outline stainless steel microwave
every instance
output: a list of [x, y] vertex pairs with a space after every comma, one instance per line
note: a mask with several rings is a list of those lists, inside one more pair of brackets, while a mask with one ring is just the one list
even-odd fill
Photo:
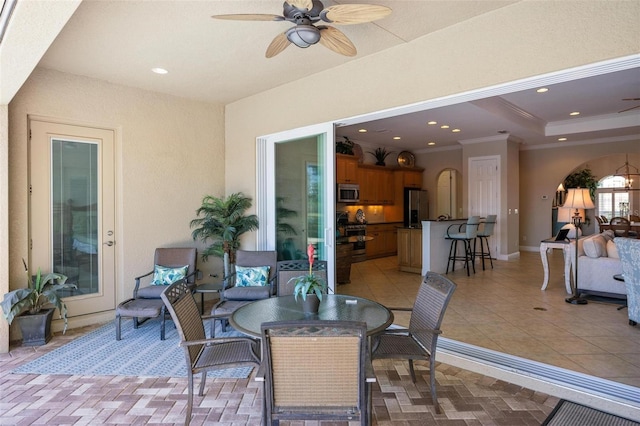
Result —
[[360, 201], [359, 196], [359, 184], [337, 184], [337, 202], [344, 203], [356, 203]]

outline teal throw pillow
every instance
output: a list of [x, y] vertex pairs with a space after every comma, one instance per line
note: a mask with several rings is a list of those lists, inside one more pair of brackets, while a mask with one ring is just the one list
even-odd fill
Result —
[[155, 265], [154, 272], [154, 276], [151, 285], [169, 285], [174, 283], [186, 277], [188, 270], [189, 266], [187, 265], [180, 267], [175, 268], [165, 267], [159, 265]]
[[267, 285], [269, 276], [270, 266], [246, 267], [236, 266], [236, 286], [242, 287], [255, 286], [263, 286]]

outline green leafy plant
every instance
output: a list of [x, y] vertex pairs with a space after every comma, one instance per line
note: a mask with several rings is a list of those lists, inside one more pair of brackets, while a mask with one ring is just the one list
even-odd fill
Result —
[[35, 314], [41, 311], [46, 305], [50, 304], [56, 307], [60, 313], [60, 318], [64, 320], [64, 327], [63, 334], [67, 330], [67, 308], [65, 304], [57, 293], [58, 290], [67, 289], [77, 289], [76, 284], [66, 284], [67, 277], [65, 275], [54, 273], [43, 274], [39, 268], [34, 280], [29, 273], [26, 263], [23, 258], [24, 267], [28, 278], [28, 287], [15, 290], [5, 294], [3, 300], [0, 304], [4, 314], [5, 319], [11, 324], [15, 317], [27, 311], [31, 314]]
[[309, 259], [309, 273], [303, 276], [291, 278], [288, 283], [295, 282], [294, 292], [295, 300], [297, 301], [300, 295], [304, 301], [309, 294], [316, 294], [319, 300], [322, 301], [323, 296], [327, 291], [327, 284], [325, 280], [314, 275], [312, 270], [314, 259], [314, 253], [315, 251], [313, 245], [309, 244], [307, 251]]
[[597, 177], [593, 174], [589, 168], [587, 168], [580, 170], [576, 171], [567, 176], [564, 181], [564, 187], [568, 189], [569, 188], [588, 188], [592, 199], [596, 198], [595, 197], [595, 192], [597, 188], [598, 183]]
[[387, 151], [385, 147], [380, 147], [375, 149], [375, 151], [366, 151], [371, 154], [375, 157], [376, 161], [376, 164], [380, 165], [384, 165], [386, 158], [394, 151]]
[[336, 152], [342, 154], [350, 155], [354, 155], [354, 143], [348, 139], [349, 138], [345, 136], [343, 141], [337, 141], [336, 144]]
[[190, 222], [191, 228], [195, 228], [192, 232], [192, 238], [204, 242], [211, 240], [211, 244], [202, 251], [202, 258], [205, 262], [211, 256], [224, 257], [224, 253], [228, 254], [230, 263], [235, 264], [235, 253], [240, 246], [240, 237], [245, 233], [258, 229], [258, 219], [256, 215], [245, 215], [245, 213], [252, 205], [251, 198], [241, 193], [235, 193], [225, 197], [216, 197], [207, 195], [203, 199], [201, 207], [196, 212], [198, 217]]

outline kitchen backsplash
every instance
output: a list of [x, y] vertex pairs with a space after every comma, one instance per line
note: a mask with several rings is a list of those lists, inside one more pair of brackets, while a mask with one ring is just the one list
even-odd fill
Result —
[[362, 209], [364, 213], [367, 223], [378, 223], [385, 222], [383, 206], [352, 205], [344, 205], [344, 208], [338, 208], [337, 210], [349, 212], [349, 221], [354, 222], [356, 217], [356, 213], [358, 209]]

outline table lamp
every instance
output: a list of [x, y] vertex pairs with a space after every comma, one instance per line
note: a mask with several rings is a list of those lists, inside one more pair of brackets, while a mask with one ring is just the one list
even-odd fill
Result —
[[581, 227], [581, 223], [582, 219], [580, 215], [580, 209], [594, 209], [595, 206], [592, 200], [588, 189], [584, 188], [571, 188], [569, 190], [563, 207], [574, 209], [574, 213], [572, 219], [574, 225], [576, 229], [575, 248], [574, 292], [573, 296], [564, 300], [568, 303], [575, 304], [587, 304], [587, 299], [580, 298], [580, 294], [578, 288], [578, 251], [579, 233], [577, 232]]

